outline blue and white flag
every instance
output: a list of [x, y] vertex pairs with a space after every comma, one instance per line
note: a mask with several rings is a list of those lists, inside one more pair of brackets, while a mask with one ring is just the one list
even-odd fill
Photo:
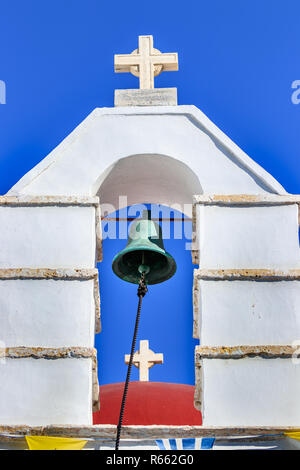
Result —
[[186, 439], [177, 439], [159, 439], [155, 441], [160, 450], [208, 450], [212, 449], [215, 439], [216, 438], [206, 438]]

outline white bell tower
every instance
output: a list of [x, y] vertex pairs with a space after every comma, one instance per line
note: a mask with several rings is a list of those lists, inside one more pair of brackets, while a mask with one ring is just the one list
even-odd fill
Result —
[[[203, 426], [242, 427], [286, 427], [300, 425], [300, 368], [296, 359], [300, 338], [300, 267], [298, 229], [299, 196], [287, 194], [279, 183], [240, 149], [195, 106], [177, 106], [176, 89], [154, 89], [154, 76], [165, 70], [176, 70], [178, 66], [177, 54], [163, 54], [153, 48], [152, 36], [140, 36], [138, 50], [115, 58], [116, 72], [132, 72], [140, 78], [140, 90], [117, 90], [114, 108], [97, 108], [56, 148], [0, 199], [0, 320], [2, 345], [0, 371], [0, 425], [92, 425], [92, 407], [98, 404], [98, 389], [94, 334], [100, 331], [100, 309], [97, 260], [101, 260], [101, 204], [109, 204], [117, 210], [126, 204], [157, 203], [181, 206], [182, 212], [194, 218], [194, 238], [191, 254], [195, 263], [193, 300], [194, 306], [194, 336], [200, 340], [195, 352], [196, 385], [195, 406], [203, 412]], [[132, 184], [142, 178], [145, 185]]]

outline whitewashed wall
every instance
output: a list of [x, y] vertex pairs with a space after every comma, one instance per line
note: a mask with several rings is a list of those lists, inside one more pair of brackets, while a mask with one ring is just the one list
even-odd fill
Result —
[[64, 207], [54, 206], [27, 206], [23, 207], [13, 206], [1, 206], [0, 211], [0, 268], [36, 267], [59, 268], [77, 267], [86, 268], [95, 268], [95, 247], [96, 231], [90, 229], [95, 226], [95, 207], [69, 206]]
[[34, 425], [63, 424], [92, 424], [92, 395], [93, 387], [92, 360], [87, 358], [51, 359], [41, 359], [27, 358], [11, 359], [7, 358], [1, 360], [0, 365], [1, 382], [0, 393], [0, 411], [1, 423], [12, 425], [20, 424]]
[[5, 424], [26, 425], [51, 424], [92, 424], [92, 408], [97, 406], [98, 394], [97, 367], [94, 347], [94, 337], [100, 326], [100, 313], [98, 272], [95, 267], [100, 247], [99, 200], [95, 198], [15, 198], [0, 197], [0, 408], [0, 423]]
[[300, 285], [298, 225], [298, 206], [296, 197], [273, 196], [251, 197], [241, 195], [230, 198], [219, 196], [208, 197], [204, 196], [195, 197], [195, 223], [196, 233], [194, 258], [200, 265], [194, 272], [194, 336], [200, 339], [200, 345], [196, 349], [196, 381], [195, 406], [203, 412], [204, 425], [235, 426], [287, 426], [300, 425], [300, 408], [297, 397], [300, 390], [300, 366], [295, 354], [300, 344]]
[[207, 206], [199, 204], [196, 208], [199, 246], [199, 267], [206, 269], [247, 268], [260, 269], [280, 269], [300, 267], [300, 260], [298, 234], [298, 204], [271, 206], [273, 205], [259, 206], [223, 206], [211, 205]]
[[94, 346], [96, 308], [96, 302], [94, 294], [95, 284], [94, 279], [72, 280], [61, 279], [1, 279], [0, 284], [0, 339], [8, 347], [26, 346], [31, 347], [62, 347], [69, 346], [90, 347]]
[[246, 358], [242, 359], [203, 359], [204, 376], [203, 403], [204, 425], [229, 426], [299, 426], [300, 418], [299, 396], [300, 392], [300, 365], [294, 365], [290, 359], [282, 358], [273, 359], [253, 358]]
[[[198, 284], [198, 315], [201, 320], [197, 324], [196, 336], [200, 339], [200, 344], [213, 346], [224, 345], [232, 346], [245, 345], [262, 345], [271, 344], [278, 345], [291, 344], [298, 336], [300, 342], [300, 281], [284, 281], [222, 280], [195, 280]], [[197, 270], [194, 275], [197, 276]]]

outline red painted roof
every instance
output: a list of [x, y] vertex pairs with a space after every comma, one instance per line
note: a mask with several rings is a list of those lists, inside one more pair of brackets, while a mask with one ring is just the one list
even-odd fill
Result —
[[[195, 409], [193, 404], [195, 387], [183, 384], [152, 382], [130, 382], [126, 401], [123, 424], [127, 425], [202, 425], [202, 419], [201, 413]], [[124, 382], [100, 386], [100, 410], [92, 415], [94, 424], [118, 424], [119, 415], [124, 386]]]

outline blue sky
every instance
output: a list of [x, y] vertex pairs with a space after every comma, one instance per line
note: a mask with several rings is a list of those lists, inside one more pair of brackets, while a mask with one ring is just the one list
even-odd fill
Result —
[[26, 172], [42, 159], [96, 107], [113, 106], [113, 89], [138, 87], [138, 79], [128, 74], [113, 74], [113, 53], [130, 53], [136, 47], [138, 34], [154, 34], [154, 46], [165, 52], [178, 52], [180, 71], [165, 73], [156, 78], [156, 87], [174, 86], [178, 88], [179, 104], [195, 104], [244, 150], [274, 176], [291, 193], [300, 193], [300, 177], [298, 169], [299, 144], [300, 106], [291, 103], [291, 83], [300, 78], [300, 63], [298, 47], [300, 40], [299, 18], [300, 4], [297, 0], [276, 1], [270, 0], [213, 0], [209, 2], [200, 0], [181, 2], [175, 0], [153, 1], [148, 5], [140, 1], [62, 0], [12, 0], [1, 3], [0, 54], [0, 80], [5, 81], [7, 88], [7, 105], [0, 105], [0, 194], [4, 193]]
[[[174, 0], [143, 2], [139, 0], [106, 2], [98, 0], [11, 0], [0, 5], [0, 79], [6, 83], [6, 104], [0, 104], [0, 194], [5, 194], [14, 183], [41, 160], [56, 146], [96, 107], [112, 107], [114, 88], [138, 88], [138, 79], [128, 74], [113, 74], [113, 53], [129, 53], [137, 47], [138, 34], [153, 34], [154, 46], [164, 52], [179, 52], [179, 72], [164, 73], [155, 79], [157, 87], [178, 87], [179, 104], [194, 104], [199, 108], [253, 159], [268, 171], [291, 193], [300, 193], [299, 150], [300, 106], [292, 103], [292, 82], [300, 78], [299, 38], [300, 1], [296, 0], [277, 1], [271, 0], [197, 0], [181, 2]], [[124, 240], [104, 244], [106, 260], [100, 268], [103, 272], [102, 319], [110, 332], [102, 342], [104, 359], [120, 338], [114, 327], [117, 322], [125, 329], [127, 317], [114, 317], [114, 323], [108, 323], [110, 304], [110, 294], [114, 295], [118, 285], [120, 298], [125, 294], [126, 315], [135, 315], [136, 296], [134, 287], [111, 279], [109, 260], [124, 244]], [[169, 298], [163, 285], [154, 287], [145, 302], [148, 309], [140, 332], [144, 336], [151, 333], [150, 324], [160, 303], [163, 310], [177, 305], [186, 310], [189, 319], [185, 325], [191, 325], [190, 299], [184, 295], [191, 289], [192, 267], [188, 252], [184, 251], [179, 242], [170, 240], [167, 247], [179, 259], [182, 269], [186, 265], [186, 276], [180, 269], [178, 282], [185, 287], [182, 299], [172, 297], [173, 304], [169, 307]], [[153, 380], [193, 382], [193, 372], [186, 364], [194, 343], [191, 338], [182, 358], [172, 359], [172, 368], [168, 369], [158, 366], [151, 371]], [[122, 380], [123, 369], [106, 364], [102, 371], [101, 382]], [[168, 352], [177, 340], [164, 338], [156, 334], [150, 344], [158, 352]], [[129, 353], [131, 331], [124, 344]], [[162, 333], [168, 328], [160, 316]], [[180, 326], [180, 322], [173, 327], [173, 332]], [[184, 335], [189, 335], [189, 326]], [[188, 336], [183, 336], [182, 345]]]
[[[148, 339], [150, 348], [155, 352], [164, 354], [164, 365], [157, 365], [150, 369], [149, 375], [151, 381], [194, 384], [194, 349], [199, 340], [192, 339], [193, 324], [192, 288], [193, 276], [193, 268], [190, 251], [185, 249], [187, 243], [191, 241], [192, 227], [191, 221], [179, 222], [172, 222], [168, 228], [168, 222], [164, 221], [162, 227], [165, 248], [176, 260], [177, 270], [174, 276], [166, 282], [148, 286], [148, 292], [143, 300], [137, 342], [137, 350], [141, 339]], [[102, 329], [102, 333], [96, 336], [96, 346], [98, 351], [99, 365], [99, 377], [101, 384], [124, 381], [126, 376], [126, 367], [124, 361], [124, 354], [130, 353], [133, 332], [135, 323], [138, 299], [137, 294], [137, 286], [120, 280], [112, 271], [111, 266], [113, 257], [126, 246], [127, 240], [115, 240], [105, 239], [103, 245], [103, 261], [99, 265]], [[163, 213], [166, 218], [170, 212], [171, 217], [180, 218], [182, 213], [168, 210], [165, 206]], [[139, 380], [138, 370], [134, 367], [131, 374], [132, 380]], [[116, 213], [121, 217], [126, 217], [126, 208]], [[182, 232], [182, 239], [175, 238]]]

